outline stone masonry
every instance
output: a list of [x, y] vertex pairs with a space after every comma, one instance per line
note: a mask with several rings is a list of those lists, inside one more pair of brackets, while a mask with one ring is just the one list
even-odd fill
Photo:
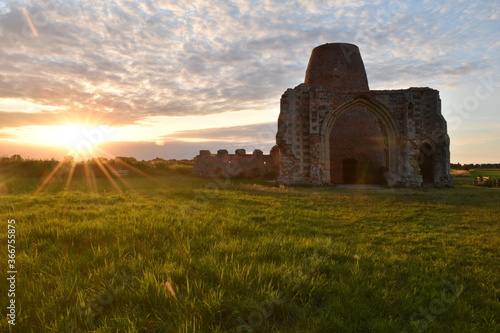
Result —
[[276, 139], [280, 152], [279, 173], [278, 182], [286, 184], [316, 184], [362, 183], [409, 187], [428, 186], [447, 186], [452, 184], [449, 168], [449, 140], [445, 118], [441, 114], [441, 103], [438, 91], [430, 88], [411, 88], [403, 90], [369, 90], [365, 69], [358, 47], [352, 44], [335, 43], [318, 46], [312, 52], [304, 82], [293, 89], [288, 89], [282, 96]]
[[276, 179], [279, 171], [279, 154], [278, 147], [274, 146], [270, 153], [266, 155], [260, 150], [254, 150], [252, 154], [246, 154], [245, 149], [237, 149], [234, 154], [229, 154], [227, 150], [219, 150], [216, 155], [212, 155], [209, 150], [201, 150], [199, 155], [195, 157], [195, 162], [193, 174], [198, 176], [207, 177], [222, 177], [226, 178], [235, 177], [255, 178], [272, 179]]

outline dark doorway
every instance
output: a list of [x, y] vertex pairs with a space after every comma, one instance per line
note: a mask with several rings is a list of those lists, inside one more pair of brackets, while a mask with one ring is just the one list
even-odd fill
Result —
[[356, 173], [357, 163], [358, 163], [356, 159], [344, 159], [342, 163], [343, 167], [343, 183], [346, 184], [355, 184], [357, 179], [356, 180], [357, 176]]
[[422, 176], [424, 184], [433, 184], [434, 180], [434, 174], [432, 150], [430, 145], [426, 143], [421, 147], [419, 159], [420, 173]]

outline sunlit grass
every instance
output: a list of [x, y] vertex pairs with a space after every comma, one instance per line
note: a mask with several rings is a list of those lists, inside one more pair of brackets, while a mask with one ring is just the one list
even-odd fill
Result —
[[474, 169], [470, 170], [452, 170], [452, 175], [455, 179], [460, 180], [475, 180], [478, 176], [485, 177], [491, 177], [495, 179], [500, 179], [500, 169]]
[[[402, 332], [493, 332], [499, 323], [498, 276], [499, 243], [500, 189], [461, 187], [453, 189], [399, 189], [359, 190], [278, 186], [264, 182], [215, 180], [173, 175], [169, 177], [127, 179], [128, 186], [117, 178], [115, 186], [105, 178], [73, 179], [69, 185], [65, 178], [59, 183], [48, 182], [43, 191], [33, 194], [41, 180], [19, 179], [1, 197], [0, 220], [13, 219], [17, 220], [18, 316], [16, 331], [23, 332]], [[0, 283], [0, 293], [5, 296], [7, 286]], [[90, 189], [87, 183], [93, 181], [96, 188]], [[3, 321], [1, 331], [8, 329]], [[6, 243], [5, 232], [0, 241]]]

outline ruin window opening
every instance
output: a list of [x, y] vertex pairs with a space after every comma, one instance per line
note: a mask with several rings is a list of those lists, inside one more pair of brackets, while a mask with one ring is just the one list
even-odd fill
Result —
[[428, 143], [424, 143], [420, 148], [419, 165], [420, 163], [420, 174], [422, 178], [424, 184], [432, 184], [434, 181], [434, 168], [433, 164], [434, 160], [432, 152], [433, 152], [432, 146]]

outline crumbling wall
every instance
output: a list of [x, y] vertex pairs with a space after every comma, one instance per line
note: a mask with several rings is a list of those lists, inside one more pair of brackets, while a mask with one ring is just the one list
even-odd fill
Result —
[[237, 149], [234, 154], [229, 154], [227, 150], [220, 150], [214, 155], [208, 150], [200, 150], [200, 154], [195, 157], [195, 162], [193, 174], [202, 177], [239, 177], [248, 178], [275, 179], [279, 173], [279, 150], [276, 145], [267, 156], [260, 150], [254, 150], [252, 154], [247, 154], [244, 149]]

